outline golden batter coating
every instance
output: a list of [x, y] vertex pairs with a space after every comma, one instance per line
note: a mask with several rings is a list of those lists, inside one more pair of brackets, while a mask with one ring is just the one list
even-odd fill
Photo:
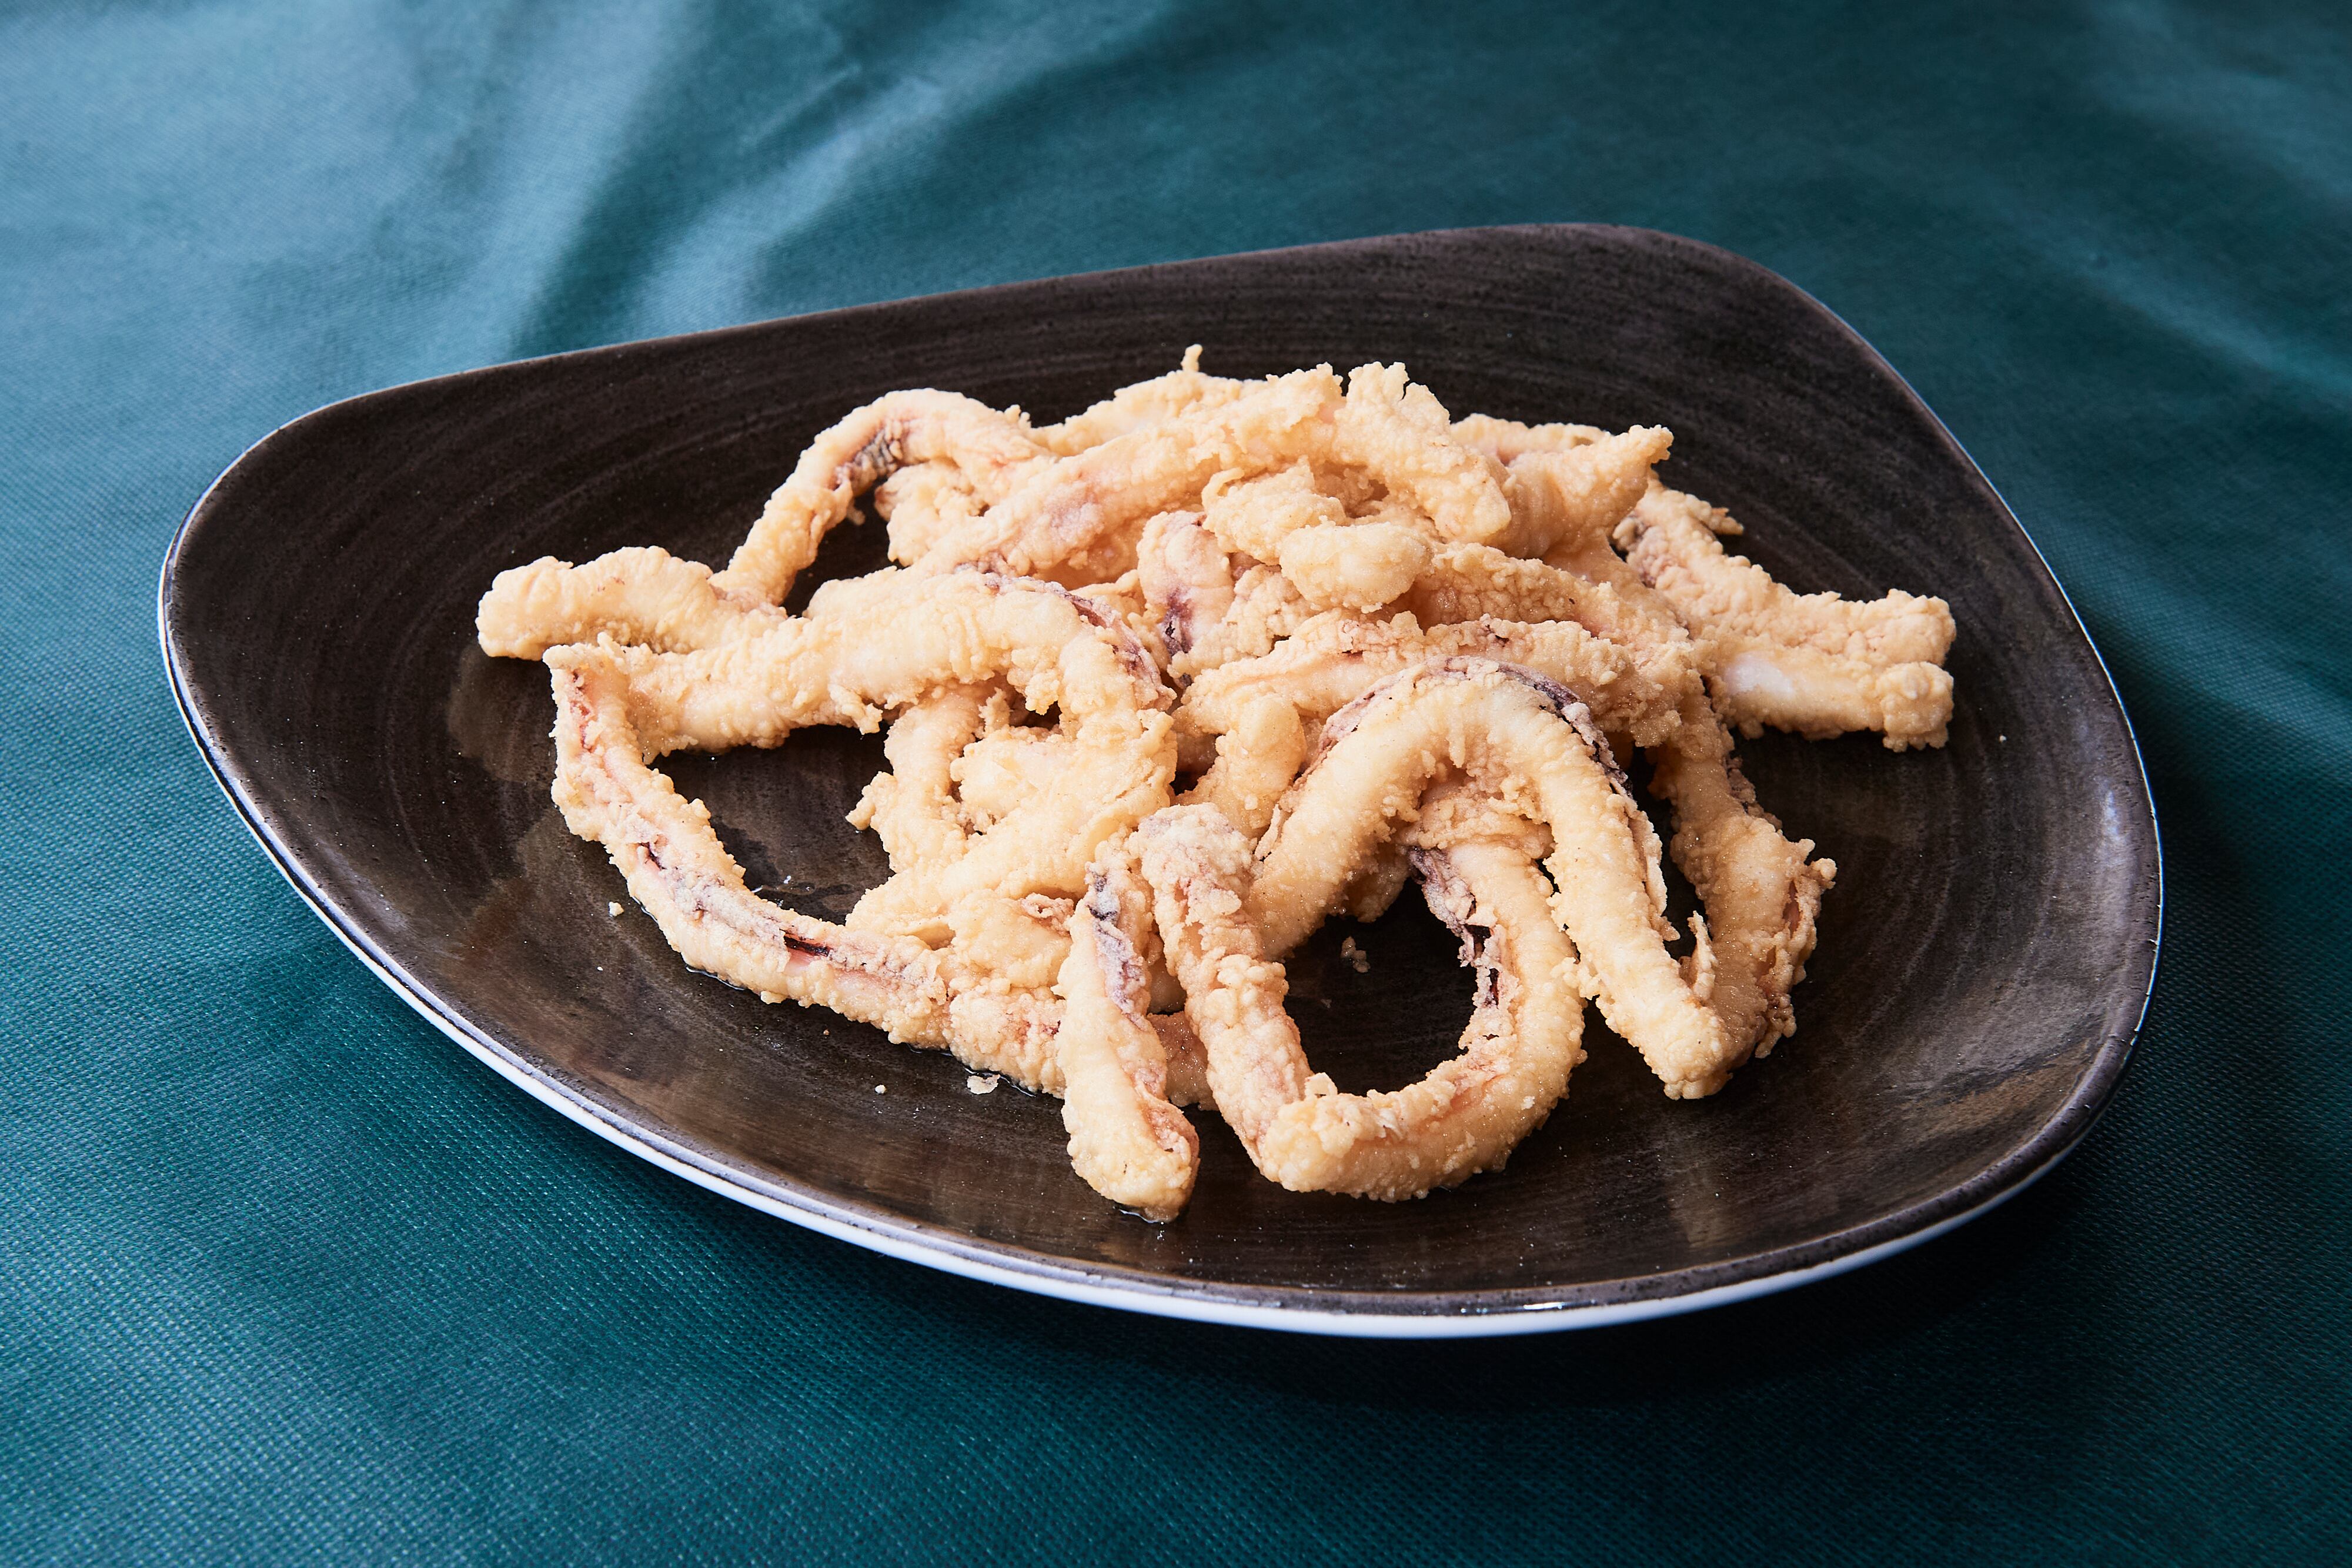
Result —
[[1366, 470], [1395, 498], [1410, 504], [1444, 539], [1480, 544], [1498, 543], [1511, 531], [1510, 508], [1503, 495], [1496, 468], [1484, 455], [1454, 440], [1449, 414], [1427, 389], [1411, 382], [1402, 364], [1362, 366], [1350, 373], [1346, 398], [1333, 421], [1332, 460]]
[[1684, 648], [1670, 644], [1652, 657], [1592, 634], [1573, 622], [1517, 622], [1487, 618], [1422, 630], [1410, 614], [1375, 621], [1335, 612], [1309, 620], [1263, 656], [1225, 664], [1192, 681], [1178, 705], [1176, 721], [1181, 755], [1191, 760], [1202, 755], [1201, 737], [1224, 736], [1236, 727], [1244, 711], [1265, 696], [1281, 695], [1310, 723], [1317, 725], [1381, 679], [1417, 662], [1451, 656], [1475, 656], [1531, 668], [1572, 691], [1609, 734], [1630, 735], [1638, 745], [1657, 744], [1679, 725], [1682, 699], [1698, 687], [1696, 667]]
[[1819, 905], [1836, 875], [1832, 860], [1811, 860], [1811, 840], [1789, 841], [1773, 817], [1760, 810], [1738, 766], [1724, 725], [1702, 696], [1688, 701], [1683, 724], [1664, 745], [1651, 749], [1652, 789], [1673, 806], [1671, 852], [1702, 902], [1714, 966], [1709, 1005], [1722, 1020], [1727, 1041], [1739, 1060], [1769, 1054], [1775, 1043], [1796, 1030], [1790, 993], [1814, 947]]
[[1034, 433], [1041, 442], [1060, 455], [1072, 455], [1132, 432], [1235, 401], [1261, 383], [1205, 374], [1199, 370], [1201, 346], [1189, 346], [1177, 371], [1126, 387], [1060, 424], [1040, 427]]

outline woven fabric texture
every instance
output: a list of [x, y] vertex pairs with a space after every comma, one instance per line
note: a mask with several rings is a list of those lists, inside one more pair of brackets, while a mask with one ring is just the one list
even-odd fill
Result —
[[[0, 7], [0, 654], [8, 897], [0, 902], [0, 1559], [36, 1561], [2279, 1561], [2352, 1555], [2347, 845], [2352, 838], [2352, 572], [2343, 539], [2352, 481], [2352, 26], [2331, 5], [1546, 6], [154, 2]], [[180, 727], [154, 644], [154, 574], [184, 511], [249, 441], [315, 405], [396, 382], [559, 350], [1022, 277], [1385, 232], [1565, 219], [1643, 224], [1754, 256], [1835, 308], [1912, 379], [2027, 522], [2112, 664], [2148, 757], [2168, 863], [2167, 948], [2139, 1053], [2108, 1115], [2061, 1169], [2000, 1211], [1893, 1261], [1785, 1296], [1667, 1322], [1525, 1341], [1438, 1346], [1328, 1342], [1171, 1323], [1040, 1301], [871, 1256], [709, 1197], [560, 1120], [431, 1030], [341, 948], [251, 844]]]

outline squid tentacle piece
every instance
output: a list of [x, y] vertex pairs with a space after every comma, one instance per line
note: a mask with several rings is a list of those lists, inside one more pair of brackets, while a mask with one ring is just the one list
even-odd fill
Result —
[[[784, 909], [750, 891], [740, 867], [719, 841], [705, 806], [682, 798], [668, 779], [647, 762], [635, 731], [627, 674], [608, 649], [585, 644], [556, 650], [548, 662], [556, 705], [557, 768], [551, 793], [572, 833], [604, 846], [635, 897], [688, 965], [759, 995], [763, 1001], [821, 1005], [882, 1030], [894, 1040], [947, 1051], [976, 1071], [999, 1073], [1035, 1092], [1060, 1093], [1065, 1086], [1055, 1045], [1065, 1009], [1050, 993], [1010, 988], [987, 973], [910, 937], [856, 930]], [[1178, 1103], [1205, 1103], [1209, 1095], [1204, 1051], [1186, 1019], [1153, 1019], [1167, 1062], [1168, 1095]]]
[[1069, 924], [1069, 949], [1059, 976], [1066, 1010], [1056, 1041], [1070, 1156], [1076, 1172], [1105, 1197], [1159, 1221], [1174, 1218], [1191, 1196], [1198, 1166], [1199, 1140], [1193, 1127], [1167, 1099], [1168, 1052], [1148, 1012], [1150, 987], [1145, 953], [1150, 926], [1150, 893], [1140, 878], [1130, 840], [1120, 840], [1097, 853]]
[[[849, 920], [855, 927], [944, 938], [950, 909], [969, 895], [1076, 894], [1095, 848], [1168, 802], [1175, 762], [1169, 694], [1146, 652], [1122, 624], [1087, 600], [1047, 583], [972, 571], [933, 577], [887, 570], [822, 590], [808, 612], [720, 646], [680, 653], [603, 645], [627, 674], [633, 722], [646, 753], [776, 745], [795, 729], [822, 723], [873, 728], [887, 710], [905, 707], [945, 686], [1003, 681], [1037, 714], [1056, 708], [1071, 752], [1055, 777], [982, 832], [967, 834], [958, 853], [904, 870], [864, 897]], [[870, 634], [877, 623], [892, 627], [887, 638]]]
[[961, 483], [983, 500], [1000, 497], [1022, 474], [1052, 459], [1018, 417], [958, 394], [931, 391], [896, 392], [856, 410], [818, 436], [771, 498], [726, 570], [718, 571], [656, 548], [625, 548], [577, 566], [549, 557], [499, 573], [478, 607], [478, 637], [488, 654], [537, 658], [550, 647], [601, 637], [673, 652], [711, 647], [772, 626], [784, 613], [777, 608], [829, 530], [851, 515], [856, 496], [906, 465], [937, 463], [953, 467]]
[[1255, 383], [1244, 394], [1127, 432], [1045, 467], [977, 518], [947, 531], [919, 563], [921, 570], [942, 570], [971, 563], [1008, 573], [1062, 576], [1074, 582], [1110, 580], [1133, 566], [1134, 532], [1145, 520], [1160, 513], [1197, 505], [1204, 486], [1223, 470], [1267, 468], [1328, 450], [1340, 388], [1328, 366]]
[[548, 557], [500, 572], [478, 605], [477, 637], [486, 654], [536, 659], [551, 647], [606, 638], [661, 650], [680, 651], [714, 646], [784, 619], [782, 610], [716, 587], [710, 567], [676, 557], [656, 547], [629, 547], [577, 566]]
[[766, 504], [745, 540], [715, 580], [717, 588], [768, 603], [782, 601], [796, 577], [813, 560], [824, 535], [851, 514], [856, 497], [903, 467], [921, 462], [950, 461], [983, 501], [992, 501], [1011, 492], [1024, 477], [1054, 460], [1015, 413], [999, 411], [961, 394], [927, 390], [895, 392], [855, 411], [817, 437]]
[[751, 893], [711, 827], [707, 808], [681, 798], [669, 779], [646, 764], [631, 719], [627, 675], [607, 651], [591, 645], [558, 649], [549, 662], [557, 709], [554, 799], [574, 834], [603, 845], [638, 901], [688, 964], [775, 1002], [786, 998], [825, 1007], [885, 1030], [893, 1040], [946, 1049], [974, 1070], [1002, 1073], [1031, 1087], [1057, 1088], [1053, 1040], [1060, 1021], [1034, 995], [992, 987], [985, 977], [913, 939], [856, 931], [781, 908]]

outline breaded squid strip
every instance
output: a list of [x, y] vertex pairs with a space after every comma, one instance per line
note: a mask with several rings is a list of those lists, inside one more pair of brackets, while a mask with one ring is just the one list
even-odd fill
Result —
[[1180, 700], [1176, 716], [1181, 755], [1197, 762], [1203, 750], [1199, 737], [1232, 734], [1249, 707], [1270, 695], [1290, 701], [1303, 719], [1318, 724], [1387, 675], [1431, 657], [1475, 656], [1531, 668], [1570, 690], [1591, 708], [1602, 729], [1646, 746], [1663, 741], [1679, 723], [1682, 697], [1697, 689], [1696, 672], [1685, 648], [1671, 645], [1645, 661], [1636, 651], [1595, 636], [1571, 622], [1524, 623], [1487, 619], [1421, 630], [1409, 615], [1377, 622], [1334, 612], [1314, 618], [1262, 657], [1228, 664], [1196, 679]]
[[1263, 842], [1248, 909], [1271, 954], [1286, 953], [1337, 905], [1347, 884], [1416, 810], [1430, 782], [1459, 771], [1516, 812], [1549, 825], [1555, 843], [1547, 865], [1559, 890], [1554, 908], [1580, 956], [1585, 985], [1613, 1028], [1643, 1053], [1673, 1098], [1714, 1093], [1746, 1051], [1728, 1045], [1722, 1024], [1693, 986], [1706, 963], [1703, 938], [1689, 972], [1670, 955], [1657, 838], [1628, 791], [1588, 710], [1564, 688], [1530, 670], [1474, 659], [1447, 659], [1412, 667], [1389, 678], [1326, 723], [1321, 752], [1290, 792]]
[[847, 921], [855, 928], [924, 932], [968, 896], [984, 894], [1014, 900], [1032, 894], [1067, 894], [1083, 885], [1086, 864], [1099, 843], [1126, 832], [1143, 817], [1169, 803], [1174, 770], [1174, 748], [1167, 715], [1145, 714], [1129, 737], [1110, 737], [1105, 745], [1081, 732], [1069, 766], [1048, 788], [1027, 799], [987, 830], [971, 837], [963, 854], [950, 862], [898, 873], [861, 898]]
[[1226, 549], [1265, 562], [1277, 562], [1283, 541], [1298, 529], [1324, 526], [1345, 526], [1350, 519], [1343, 501], [1320, 488], [1312, 465], [1304, 459], [1267, 473], [1251, 475], [1237, 469], [1216, 474], [1202, 492], [1202, 521]]
[[1946, 601], [1894, 590], [1877, 600], [1850, 601], [1832, 591], [1799, 596], [1752, 562], [1727, 555], [1717, 535], [1739, 530], [1704, 501], [1661, 486], [1643, 496], [1628, 522], [1628, 560], [1649, 583], [1668, 597], [1697, 634], [1727, 630], [1769, 636], [1784, 643], [1886, 665], [1917, 662], [1941, 664], [1954, 639], [1955, 624]]
[[942, 687], [1005, 680], [1034, 712], [1061, 709], [1061, 733], [1073, 744], [1068, 765], [1053, 782], [967, 842], [952, 859], [903, 871], [862, 898], [849, 923], [856, 928], [940, 936], [957, 901], [986, 890], [1014, 900], [1032, 893], [1074, 895], [1095, 847], [1167, 802], [1175, 763], [1167, 692], [1141, 645], [1097, 607], [1050, 584], [972, 572], [930, 577], [889, 570], [821, 590], [808, 614], [715, 648], [675, 654], [604, 645], [627, 677], [633, 725], [648, 753], [778, 744], [793, 730], [814, 724], [853, 724], [871, 729], [885, 711], [907, 706]]
[[1279, 802], [1308, 757], [1308, 742], [1299, 708], [1286, 695], [1264, 694], [1244, 705], [1231, 728], [1215, 737], [1215, 760], [1192, 789], [1178, 798], [1180, 804], [1205, 803], [1214, 806], [1254, 841], [1265, 831]]
[[1568, 452], [1604, 438], [1611, 433], [1601, 427], [1570, 423], [1526, 424], [1518, 422], [1475, 413], [1455, 420], [1451, 430], [1455, 441], [1507, 465], [1529, 452]]
[[1199, 371], [1200, 345], [1188, 347], [1179, 370], [1150, 380], [1133, 383], [1058, 425], [1040, 426], [1034, 432], [1040, 442], [1059, 455], [1072, 455], [1132, 432], [1231, 402], [1265, 383], [1209, 375]]
[[[1020, 801], [1039, 793], [1049, 778], [1016, 782], [1014, 796], [992, 812], [974, 810], [969, 799], [960, 799], [959, 777], [967, 761], [991, 740], [1006, 736], [1036, 737], [1024, 750], [1055, 749], [1066, 762], [1072, 743], [1052, 732], [1011, 727], [1004, 695], [980, 687], [956, 687], [921, 698], [890, 725], [885, 753], [892, 767], [871, 780], [846, 820], [878, 833], [895, 872], [919, 886], [942, 876], [970, 851], [975, 832], [984, 832]], [[968, 890], [917, 918], [894, 922], [864, 901], [846, 922], [851, 928], [911, 936], [933, 946], [947, 942], [965, 960], [1024, 989], [1050, 986], [1066, 954], [1071, 898], [1034, 892], [1007, 894], [983, 887]], [[1003, 747], [989, 747], [982, 760], [995, 760]], [[894, 894], [872, 901], [887, 909]]]
[[1198, 1137], [1192, 1126], [1167, 1099], [1167, 1052], [1148, 1015], [1150, 986], [1143, 948], [1150, 920], [1150, 893], [1138, 875], [1133, 849], [1123, 840], [1107, 843], [1089, 867], [1087, 890], [1070, 916], [1068, 954], [1059, 972], [1066, 1009], [1055, 1047], [1064, 1082], [1063, 1116], [1076, 1172], [1106, 1198], [1160, 1221], [1174, 1218], [1191, 1195], [1198, 1165]]
[[1011, 814], [1025, 800], [1051, 785], [1070, 766], [1075, 757], [1075, 742], [1058, 730], [1012, 725], [1008, 718], [1001, 723], [994, 720], [951, 764], [950, 772], [965, 819], [975, 828], [990, 827]]
[[948, 532], [979, 516], [986, 507], [974, 486], [952, 462], [935, 460], [904, 466], [877, 485], [872, 493], [873, 510], [887, 522], [888, 559], [901, 565], [912, 565]]
[[1407, 501], [1428, 520], [1439, 538], [1493, 545], [1509, 535], [1512, 518], [1495, 468], [1481, 453], [1455, 442], [1447, 413], [1427, 388], [1410, 382], [1404, 365], [1369, 364], [1350, 372], [1346, 398], [1334, 421], [1333, 460], [1367, 469], [1393, 497]]
[[1320, 488], [1312, 465], [1303, 460], [1272, 473], [1249, 476], [1235, 469], [1216, 476], [1203, 490], [1202, 521], [1227, 550], [1279, 566], [1285, 577], [1313, 609], [1348, 608], [1368, 612], [1403, 593], [1428, 563], [1433, 524], [1410, 507], [1394, 507], [1398, 522], [1352, 518], [1340, 498]]
[[1059, 1088], [1053, 1051], [1059, 1012], [1034, 995], [1006, 989], [911, 939], [863, 934], [782, 909], [752, 894], [711, 828], [706, 808], [681, 799], [667, 778], [646, 765], [630, 716], [626, 675], [608, 652], [573, 644], [551, 651], [549, 659], [556, 706], [557, 768], [552, 795], [573, 833], [604, 845], [635, 896], [688, 964], [777, 1002], [786, 998], [821, 1005], [885, 1030], [895, 1040], [946, 1049], [976, 1071], [1003, 1073], [1031, 1088]]
[[[1675, 861], [1701, 894], [1714, 979], [1709, 998], [1740, 1061], [1795, 1029], [1790, 993], [1812, 949], [1817, 909], [1836, 869], [1828, 860], [1807, 864], [1811, 841], [1788, 840], [1774, 819], [1759, 809], [1738, 768], [1717, 710], [1695, 688], [1683, 690], [1680, 724], [1666, 740], [1647, 749], [1654, 767], [1652, 784], [1673, 806]], [[1581, 603], [1599, 624], [1636, 644], [1647, 657], [1704, 658], [1666, 599], [1616, 554], [1608, 538], [1590, 530], [1564, 536], [1538, 573], [1521, 573], [1549, 591], [1580, 576], [1587, 585]]]
[[[1789, 841], [1775, 820], [1758, 807], [1735, 758], [1718, 708], [1694, 688], [1681, 697], [1682, 720], [1665, 742], [1648, 747], [1654, 788], [1673, 807], [1675, 862], [1700, 893], [1713, 966], [1712, 1005], [1739, 1061], [1764, 1051], [1795, 1028], [1790, 993], [1813, 947], [1816, 911], [1836, 869], [1826, 860], [1807, 864], [1811, 841]], [[1546, 560], [1547, 581], [1580, 575], [1597, 584], [1588, 601], [1604, 611], [1603, 622], [1654, 657], [1669, 652], [1680, 659], [1704, 661], [1706, 652], [1685, 632], [1671, 602], [1616, 553], [1607, 536], [1590, 530], [1564, 536]], [[1721, 680], [1709, 681], [1717, 703], [1725, 695]]]
[[1390, 522], [1362, 522], [1345, 525], [1311, 527], [1294, 531], [1282, 541], [1278, 557], [1279, 568], [1309, 605], [1318, 610], [1345, 609], [1368, 613], [1402, 597], [1426, 569], [1433, 553], [1429, 541], [1413, 527]]
[[1441, 549], [1402, 604], [1426, 626], [1486, 618], [1524, 622], [1573, 621], [1599, 635], [1635, 648], [1649, 648], [1688, 637], [1667, 602], [1633, 579], [1632, 590], [1538, 560], [1522, 559], [1488, 546], [1457, 545]]
[[656, 548], [623, 548], [578, 567], [548, 557], [499, 574], [478, 605], [477, 625], [481, 646], [491, 655], [536, 658], [549, 647], [605, 637], [669, 652], [710, 647], [766, 626], [828, 530], [850, 515], [856, 495], [912, 463], [944, 465], [978, 500], [993, 500], [1018, 477], [1050, 458], [1017, 418], [957, 394], [927, 390], [894, 392], [854, 412], [817, 437], [769, 502], [727, 570], [718, 572]]
[[854, 412], [817, 436], [797, 463], [792, 476], [772, 495], [746, 539], [714, 581], [719, 591], [772, 604], [786, 597], [796, 576], [812, 561], [825, 533], [850, 515], [856, 497], [908, 464], [950, 461], [982, 499], [992, 502], [1012, 492], [1024, 477], [1052, 460], [1016, 413], [1000, 412], [960, 394], [927, 390], [894, 392]]
[[711, 570], [701, 563], [673, 557], [658, 547], [618, 549], [580, 567], [548, 557], [499, 573], [478, 606], [477, 629], [479, 644], [488, 655], [537, 659], [550, 647], [604, 637], [667, 651], [682, 651], [715, 645], [783, 619], [782, 611], [715, 588]]
[[870, 780], [846, 819], [852, 826], [877, 832], [894, 869], [903, 871], [951, 860], [964, 852], [969, 833], [958, 810], [953, 768], [966, 748], [983, 732], [990, 695], [982, 686], [956, 686], [928, 695], [908, 705], [890, 727], [884, 746], [889, 768]]
[[1499, 1166], [1558, 1101], [1580, 1053], [1581, 1003], [1571, 980], [1574, 955], [1551, 918], [1544, 879], [1519, 852], [1487, 841], [1413, 852], [1430, 906], [1462, 939], [1464, 959], [1479, 972], [1474, 1015], [1463, 1036], [1464, 1052], [1403, 1091], [1346, 1095], [1324, 1074], [1311, 1072], [1284, 1004], [1287, 980], [1245, 914], [1252, 882], [1249, 841], [1220, 814], [1205, 807], [1178, 807], [1151, 818], [1138, 833], [1171, 966], [1185, 987], [1187, 1013], [1207, 1049], [1210, 1079], [1223, 1114], [1263, 1174], [1291, 1190], [1331, 1190], [1386, 1200], [1410, 1199]]
[[1667, 743], [1648, 752], [1654, 765], [1651, 788], [1673, 806], [1672, 854], [1704, 904], [1715, 966], [1709, 1005], [1723, 1021], [1727, 1038], [1742, 1057], [1768, 1055], [1775, 1043], [1796, 1030], [1790, 993], [1814, 947], [1819, 905], [1835, 878], [1836, 864], [1828, 859], [1808, 862], [1813, 841], [1787, 840], [1774, 819], [1760, 810], [1741, 771], [1723, 724], [1702, 696], [1687, 703], [1684, 721]]
[[1751, 737], [1769, 727], [1815, 740], [1859, 731], [1877, 731], [1888, 750], [1941, 747], [1947, 739], [1954, 685], [1948, 673], [1926, 662], [1882, 667], [1760, 636], [1723, 633], [1704, 639], [1711, 677], [1725, 718]]
[[1943, 745], [1951, 711], [1952, 678], [1939, 667], [1954, 636], [1954, 622], [1945, 601], [1895, 591], [1876, 601], [1850, 601], [1834, 593], [1796, 595], [1752, 563], [1727, 555], [1717, 539], [1712, 509], [1692, 497], [1662, 487], [1648, 494], [1627, 520], [1630, 564], [1675, 607], [1696, 638], [1727, 719], [1752, 735], [1766, 725], [1818, 738], [1861, 729], [1880, 731], [1889, 749]]
[[780, 619], [761, 631], [711, 648], [670, 654], [640, 648], [614, 648], [629, 674], [637, 731], [653, 756], [685, 747], [718, 751], [742, 745], [774, 746], [794, 729], [822, 724], [877, 728], [883, 714], [946, 686], [1007, 680], [1035, 713], [1059, 706], [1078, 730], [1101, 720], [1134, 735], [1139, 716], [1166, 708], [1171, 699], [1146, 649], [1099, 606], [1047, 583], [977, 572], [929, 577], [887, 569], [868, 577], [824, 585], [804, 616]]
[[1131, 554], [1139, 525], [1156, 514], [1195, 505], [1208, 480], [1226, 469], [1259, 470], [1325, 451], [1330, 442], [1330, 422], [1340, 401], [1339, 383], [1327, 366], [1263, 382], [1234, 401], [1143, 426], [1050, 465], [979, 518], [949, 533], [922, 559], [922, 570], [944, 570], [970, 563], [1009, 573], [1044, 576], [1067, 570], [1073, 582], [1108, 579], [1125, 570], [1119, 547]]
[[1156, 515], [1145, 524], [1138, 545], [1137, 582], [1143, 604], [1171, 662], [1186, 653], [1231, 612], [1235, 593], [1234, 574], [1227, 550], [1193, 511], [1177, 511]]
[[1653, 468], [1668, 456], [1674, 436], [1664, 427], [1639, 427], [1557, 451], [1536, 450], [1523, 453], [1508, 465], [1503, 488], [1513, 515], [1513, 528], [1501, 544], [1510, 554], [1538, 558], [1566, 540], [1596, 537], [1606, 541], [1611, 529], [1633, 508], [1653, 484]]

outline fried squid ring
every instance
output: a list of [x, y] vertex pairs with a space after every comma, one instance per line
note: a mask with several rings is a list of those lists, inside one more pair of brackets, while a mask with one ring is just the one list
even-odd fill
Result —
[[1336, 906], [1349, 883], [1416, 809], [1429, 783], [1458, 770], [1515, 810], [1550, 828], [1555, 844], [1547, 864], [1559, 889], [1554, 906], [1580, 956], [1582, 983], [1612, 1026], [1641, 1052], [1673, 1097], [1696, 1097], [1717, 1090], [1746, 1051], [1731, 1044], [1701, 989], [1709, 957], [1703, 932], [1687, 961], [1671, 956], [1657, 838], [1630, 794], [1587, 708], [1563, 687], [1531, 670], [1457, 657], [1416, 665], [1385, 680], [1325, 723], [1320, 753], [1288, 794], [1263, 842], [1247, 908], [1270, 956], [1286, 952]]
[[1750, 735], [1768, 726], [1819, 738], [1856, 730], [1878, 730], [1890, 749], [1944, 745], [1951, 710], [1952, 679], [1940, 666], [1954, 636], [1954, 622], [1945, 601], [1894, 591], [1879, 600], [1852, 602], [1834, 593], [1796, 595], [1753, 563], [1727, 555], [1716, 536], [1738, 526], [1694, 497], [1660, 487], [1644, 497], [1627, 521], [1630, 565], [1673, 603], [1698, 642], [1726, 718]]
[[1327, 1075], [1311, 1071], [1284, 1004], [1287, 978], [1245, 912], [1253, 901], [1249, 840], [1211, 807], [1176, 807], [1150, 819], [1137, 835], [1171, 968], [1185, 987], [1187, 1014], [1207, 1050], [1209, 1077], [1223, 1113], [1262, 1173], [1285, 1186], [1402, 1201], [1496, 1166], [1557, 1103], [1580, 1054], [1581, 1001], [1571, 980], [1575, 958], [1549, 911], [1549, 888], [1532, 863], [1510, 846], [1486, 840], [1412, 852], [1431, 909], [1462, 938], [1464, 960], [1478, 970], [1476, 1001], [1460, 1054], [1402, 1092], [1343, 1094]]
[[1076, 1173], [1105, 1197], [1156, 1220], [1172, 1219], [1191, 1196], [1198, 1164], [1198, 1136], [1189, 1122], [1167, 1099], [1168, 1061], [1165, 1047], [1148, 1013], [1150, 988], [1144, 947], [1150, 929], [1150, 894], [1139, 876], [1130, 840], [1107, 843], [1089, 868], [1087, 890], [1070, 916], [1068, 953], [1059, 973], [1066, 1010], [1056, 1040], [1070, 1157]]

